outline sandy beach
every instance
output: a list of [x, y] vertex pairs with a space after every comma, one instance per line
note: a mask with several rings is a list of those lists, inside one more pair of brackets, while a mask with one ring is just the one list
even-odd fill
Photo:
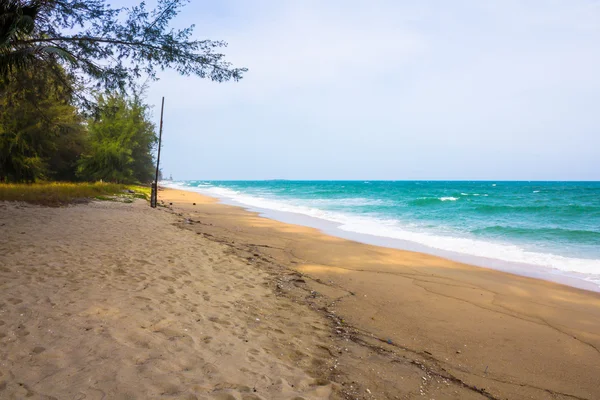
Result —
[[314, 229], [281, 223], [195, 193], [164, 189], [158, 196], [167, 206], [153, 210], [142, 200], [133, 203], [99, 202], [56, 209], [0, 202], [0, 399], [36, 398], [121, 399], [171, 398], [192, 399], [350, 399], [596, 399], [600, 398], [600, 294], [544, 281], [466, 265], [423, 254], [367, 245], [328, 236]]

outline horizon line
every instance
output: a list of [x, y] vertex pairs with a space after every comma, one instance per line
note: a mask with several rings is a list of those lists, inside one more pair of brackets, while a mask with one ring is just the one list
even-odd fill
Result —
[[[600, 179], [596, 180], [558, 180], [536, 179], [454, 179], [308, 179], [266, 178], [260, 179], [174, 179], [171, 181], [219, 181], [226, 182], [257, 181], [284, 181], [307, 182], [362, 182], [430, 182], [499, 182], [577, 182], [600, 183]], [[170, 180], [164, 179], [162, 181], [168, 181]]]

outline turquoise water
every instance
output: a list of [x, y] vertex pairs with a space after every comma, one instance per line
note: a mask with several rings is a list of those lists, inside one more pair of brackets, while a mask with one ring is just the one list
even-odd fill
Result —
[[411, 242], [433, 249], [513, 263], [521, 263], [567, 273], [600, 285], [600, 182], [493, 182], [425, 181], [185, 181], [173, 183], [178, 187], [195, 190], [253, 208], [295, 213], [334, 222], [341, 231]]

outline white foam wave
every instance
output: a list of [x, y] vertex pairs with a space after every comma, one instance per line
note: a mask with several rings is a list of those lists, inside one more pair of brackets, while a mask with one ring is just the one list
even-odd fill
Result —
[[554, 269], [566, 272], [575, 272], [587, 275], [591, 281], [600, 279], [600, 260], [574, 258], [551, 254], [528, 251], [516, 245], [504, 243], [497, 243], [474, 239], [454, 237], [432, 233], [410, 231], [395, 222], [377, 221], [364, 219], [351, 221], [338, 228], [347, 231], [384, 237], [388, 237], [417, 243], [437, 249], [474, 256], [495, 259], [515, 263], [521, 263]]
[[440, 197], [442, 198], [438, 198], [442, 201], [455, 201], [459, 199], [456, 197]]
[[188, 190], [188, 186], [184, 182], [178, 181], [159, 181], [159, 185], [164, 187], [177, 189]]
[[391, 238], [416, 243], [436, 249], [478, 257], [500, 260], [507, 262], [520, 263], [549, 268], [566, 272], [574, 272], [587, 275], [585, 279], [594, 282], [600, 282], [600, 260], [567, 257], [554, 254], [529, 251], [516, 245], [507, 243], [492, 242], [476, 239], [456, 237], [434, 232], [424, 232], [420, 226], [402, 224], [400, 221], [335, 212], [298, 204], [289, 200], [272, 199], [250, 195], [227, 188], [217, 187], [191, 187], [175, 183], [168, 183], [163, 186], [190, 190], [235, 201], [240, 204], [251, 207], [300, 214], [331, 221], [339, 224], [338, 229], [349, 232], [387, 238]]
[[596, 275], [595, 277], [589, 277], [583, 279], [594, 284], [600, 287], [600, 275]]

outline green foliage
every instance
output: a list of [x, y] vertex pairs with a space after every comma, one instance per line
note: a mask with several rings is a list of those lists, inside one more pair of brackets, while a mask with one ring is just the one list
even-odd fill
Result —
[[[27, 181], [31, 182], [41, 179], [75, 179], [75, 160], [83, 149], [83, 134], [85, 130], [82, 119], [76, 109], [71, 103], [71, 95], [56, 83], [54, 72], [42, 70], [20, 70], [9, 75], [8, 79], [0, 79], [0, 152], [0, 181]], [[62, 79], [67, 80], [68, 78], [63, 72]]]
[[39, 5], [22, 5], [20, 2], [12, 0], [0, 1], [0, 58], [2, 61], [0, 64], [0, 76], [5, 77], [19, 70], [27, 69], [36, 59], [36, 46], [21, 46], [13, 45], [16, 41], [22, 38], [27, 38], [33, 33], [35, 26], [35, 22], [39, 9]]
[[[157, 9], [147, 10], [144, 2], [129, 8], [114, 8], [105, 0], [0, 0], [0, 182], [34, 182], [42, 180], [105, 180], [113, 182], [150, 182], [154, 171], [152, 152], [156, 142], [155, 128], [149, 120], [148, 110], [138, 96], [125, 97], [125, 88], [135, 88], [137, 80], [143, 75], [155, 80], [157, 69], [171, 68], [183, 75], [194, 75], [220, 82], [241, 79], [246, 68], [233, 68], [217, 50], [226, 46], [226, 42], [192, 39], [193, 27], [178, 30], [170, 28], [170, 23], [188, 0], [157, 0]], [[93, 111], [94, 119], [84, 120], [81, 113]], [[105, 97], [96, 97], [99, 92], [108, 93]]]
[[157, 141], [154, 126], [150, 121], [147, 108], [137, 96], [129, 99], [119, 95], [114, 94], [107, 96], [99, 96], [98, 101], [101, 110], [98, 117], [88, 120], [88, 149], [79, 162], [78, 175], [85, 180], [101, 180], [113, 182], [151, 182], [154, 165], [152, 152]]
[[[154, 167], [153, 152], [156, 141], [155, 129], [151, 121], [148, 108], [141, 100], [140, 95], [129, 98], [118, 95], [100, 96], [98, 103], [100, 107], [96, 118], [85, 121], [72, 104], [69, 92], [56, 84], [54, 72], [43, 69], [39, 71], [19, 71], [10, 75], [10, 80], [0, 80], [0, 88], [4, 95], [0, 99], [0, 182], [33, 182], [41, 180], [78, 180], [120, 182], [149, 182], [153, 179]], [[69, 79], [64, 73], [62, 79]]]
[[[185, 4], [187, 0], [159, 0], [155, 10], [147, 10], [144, 2], [129, 8], [114, 8], [104, 0], [2, 0], [0, 8], [0, 74], [5, 74], [34, 65], [52, 68], [59, 61], [69, 74], [78, 77], [75, 83], [66, 81], [65, 86], [73, 92], [80, 87], [123, 91], [127, 86], [131, 87], [143, 73], [153, 79], [157, 69], [171, 68], [186, 76], [193, 75], [218, 81], [239, 80], [247, 69], [232, 67], [217, 50], [227, 45], [224, 41], [196, 40], [192, 38], [193, 26], [179, 30], [170, 28], [169, 24]], [[86, 96], [78, 96], [88, 106]]]

